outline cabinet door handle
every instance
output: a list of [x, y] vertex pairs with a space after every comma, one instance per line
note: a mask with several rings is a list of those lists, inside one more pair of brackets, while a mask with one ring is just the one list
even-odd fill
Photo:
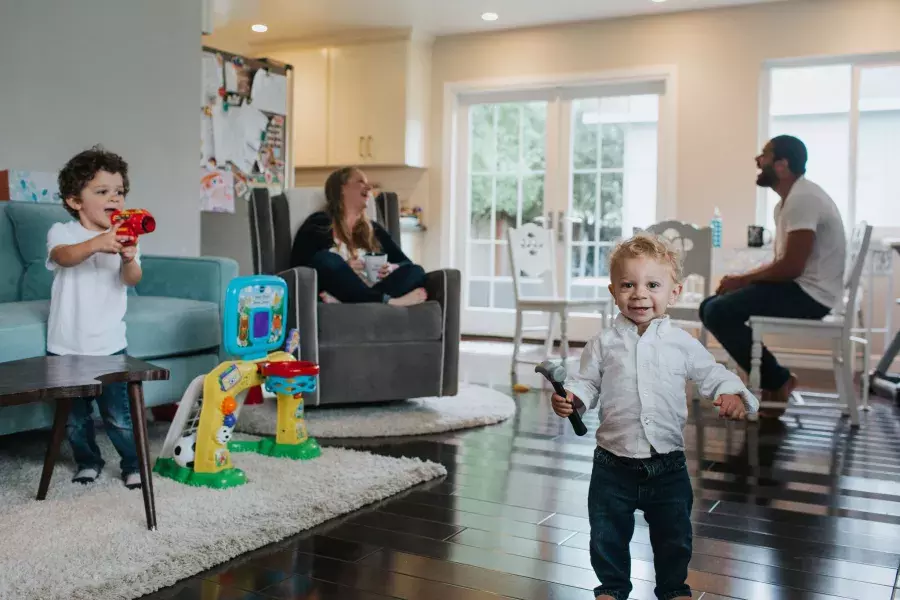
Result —
[[369, 135], [367, 139], [368, 143], [368, 148], [367, 155], [369, 158], [373, 158], [372, 148], [373, 144], [373, 136]]
[[358, 145], [358, 149], [359, 157], [362, 158], [364, 157], [364, 151], [363, 146], [365, 137], [360, 135]]

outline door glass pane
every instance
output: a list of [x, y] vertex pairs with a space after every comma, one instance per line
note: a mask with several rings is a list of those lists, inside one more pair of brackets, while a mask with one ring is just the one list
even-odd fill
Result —
[[507, 230], [539, 219], [545, 212], [544, 193], [547, 141], [546, 136], [547, 102], [479, 103], [469, 108], [471, 142], [469, 146], [469, 228], [467, 240], [469, 267], [465, 275], [469, 280], [469, 307], [512, 308], [512, 282], [506, 246]]
[[657, 148], [659, 95], [642, 95], [580, 99], [573, 101], [571, 130], [572, 148], [569, 164], [571, 175], [571, 195], [569, 202], [571, 233], [568, 251], [568, 291], [573, 298], [598, 298], [607, 296], [608, 274], [608, 256], [612, 247], [625, 231], [651, 224], [656, 221], [657, 191]]
[[[848, 205], [850, 117], [852, 66], [847, 64], [825, 66], [772, 69], [770, 83], [769, 138], [784, 134], [795, 136], [804, 142], [808, 150], [807, 177], [822, 187], [836, 203], [847, 226]], [[780, 198], [770, 189], [766, 195], [767, 201], [766, 210], [768, 227], [774, 228], [774, 208]]]
[[896, 65], [862, 68], [860, 74], [859, 123], [857, 164], [856, 219], [881, 227], [900, 227], [900, 190], [894, 180], [900, 169], [900, 64]]

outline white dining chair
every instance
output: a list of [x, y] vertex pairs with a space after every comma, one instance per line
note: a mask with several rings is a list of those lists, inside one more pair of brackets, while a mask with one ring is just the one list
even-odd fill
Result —
[[[518, 228], [509, 228], [507, 233], [510, 263], [512, 273], [516, 315], [514, 343], [511, 370], [515, 375], [517, 363], [537, 364], [551, 355], [554, 339], [554, 321], [559, 320], [560, 340], [560, 355], [564, 362], [568, 356], [568, 316], [573, 309], [585, 311], [600, 311], [603, 323], [608, 319], [612, 301], [610, 297], [595, 299], [572, 299], [558, 294], [555, 245], [552, 230], [532, 223], [527, 223]], [[519, 356], [525, 331], [547, 331], [542, 356], [536, 360]], [[545, 326], [524, 327], [524, 316], [525, 312], [547, 313], [549, 323]]]
[[681, 254], [683, 265], [683, 274], [685, 278], [682, 293], [676, 304], [670, 307], [668, 312], [674, 324], [685, 329], [691, 329], [699, 332], [699, 338], [703, 346], [707, 347], [708, 333], [699, 316], [699, 308], [702, 301], [711, 295], [712, 267], [712, 235], [710, 227], [701, 227], [680, 221], [668, 220], [648, 226], [645, 231], [664, 238]]
[[[849, 416], [853, 427], [859, 426], [859, 414], [853, 382], [852, 356], [854, 344], [867, 344], [867, 339], [854, 335], [854, 324], [859, 313], [860, 293], [860, 282], [873, 228], [863, 221], [853, 229], [848, 246], [848, 266], [845, 270], [842, 302], [838, 308], [822, 320], [812, 320], [757, 316], [751, 316], [749, 322], [752, 332], [751, 363], [749, 378], [751, 391], [759, 397], [761, 392], [760, 377], [763, 337], [768, 334], [776, 334], [790, 337], [828, 339], [832, 341], [832, 359], [837, 391], [837, 395], [815, 394], [819, 396], [836, 396], [842, 406], [842, 415]], [[767, 401], [759, 403], [761, 408], [787, 409], [788, 403]], [[804, 403], [805, 407], [819, 406]], [[834, 403], [821, 406], [835, 407]]]

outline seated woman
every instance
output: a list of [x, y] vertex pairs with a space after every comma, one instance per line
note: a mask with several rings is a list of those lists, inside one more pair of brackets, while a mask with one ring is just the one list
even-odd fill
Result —
[[[371, 189], [364, 173], [355, 167], [345, 167], [332, 173], [325, 183], [326, 210], [310, 215], [300, 228], [294, 239], [291, 256], [291, 265], [315, 268], [318, 276], [320, 298], [326, 302], [360, 303], [375, 302], [408, 307], [426, 301], [424, 270], [411, 262], [381, 225], [366, 218], [366, 208]], [[372, 253], [385, 253], [387, 259], [374, 282], [367, 279], [364, 256]]]

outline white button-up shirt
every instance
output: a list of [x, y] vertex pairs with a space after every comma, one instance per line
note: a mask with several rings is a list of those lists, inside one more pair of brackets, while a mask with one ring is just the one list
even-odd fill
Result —
[[611, 328], [606, 329], [588, 343], [582, 352], [579, 371], [568, 376], [564, 387], [593, 409], [600, 403], [600, 425], [596, 433], [597, 444], [609, 452], [623, 457], [646, 458], [651, 457], [651, 447], [661, 454], [684, 449], [683, 432], [687, 419], [686, 381], [690, 380], [698, 384], [701, 396], [714, 399], [723, 394], [739, 394], [748, 413], [757, 412], [759, 403], [737, 376], [715, 361], [714, 357], [690, 334], [672, 325], [667, 315], [652, 321], [643, 335], [639, 335], [635, 324], [619, 314]]

